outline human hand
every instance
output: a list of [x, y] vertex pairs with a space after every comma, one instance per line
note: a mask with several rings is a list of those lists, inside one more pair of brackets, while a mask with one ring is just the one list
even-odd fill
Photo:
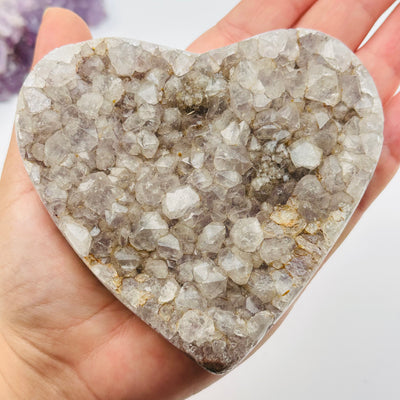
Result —
[[[0, 186], [0, 268], [2, 276], [0, 282], [0, 383], [0, 398], [9, 400], [18, 399], [83, 399], [113, 400], [122, 399], [173, 399], [186, 397], [212, 380], [210, 375], [144, 323], [125, 307], [100, 284], [69, 246], [53, 223], [38, 197], [24, 169], [13, 135]], [[92, 37], [85, 23], [73, 13], [60, 9], [51, 9], [44, 17], [37, 43], [34, 63], [54, 48], [69, 43], [84, 41]]]
[[[2, 278], [0, 282], [0, 392], [6, 399], [48, 399], [57, 398], [113, 400], [124, 399], [181, 399], [212, 382], [215, 378], [203, 370], [124, 307], [94, 278], [71, 249], [52, 222], [32, 186], [21, 161], [13, 136], [0, 187], [0, 245]], [[337, 37], [355, 49], [378, 16], [392, 1], [376, 0], [372, 2], [358, 0], [351, 3], [337, 0], [301, 1], [243, 0], [229, 16], [191, 45], [189, 51], [200, 52], [231, 43], [264, 31], [298, 25], [321, 30]], [[400, 81], [400, 10], [397, 10], [369, 44], [358, 54], [373, 76], [385, 105], [386, 120], [384, 149], [377, 171], [362, 202], [349, 226], [353, 226], [360, 215], [385, 186], [395, 172], [400, 161], [400, 114], [400, 97], [392, 97]], [[35, 62], [53, 48], [65, 44], [90, 39], [90, 34], [84, 23], [70, 12], [52, 9], [46, 16], [38, 39]], [[338, 13], [343, 17], [356, 19], [354, 24], [342, 25]], [[361, 4], [367, 4], [370, 16], [361, 13]]]

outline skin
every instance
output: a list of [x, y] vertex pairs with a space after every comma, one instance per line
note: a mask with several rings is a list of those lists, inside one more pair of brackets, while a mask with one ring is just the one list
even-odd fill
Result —
[[[0, 397], [6, 399], [78, 399], [117, 400], [184, 399], [218, 379], [202, 369], [140, 320], [115, 299], [84, 266], [54, 225], [37, 195], [22, 164], [13, 134], [0, 185]], [[302, 27], [318, 29], [342, 40], [355, 51], [380, 14], [394, 2], [385, 0], [243, 0], [222, 20], [189, 46], [189, 51], [202, 52], [237, 41], [262, 32], [277, 28]], [[400, 84], [400, 8], [398, 7], [367, 44], [356, 52], [374, 78], [384, 105], [386, 121], [384, 147], [376, 172], [361, 203], [339, 242], [343, 240], [367, 208], [393, 177], [400, 163], [400, 95], [393, 95]], [[37, 43], [34, 64], [55, 47], [89, 39], [91, 35], [85, 23], [76, 15], [63, 9], [49, 9], [44, 16]], [[342, 23], [344, 17], [353, 23]]]

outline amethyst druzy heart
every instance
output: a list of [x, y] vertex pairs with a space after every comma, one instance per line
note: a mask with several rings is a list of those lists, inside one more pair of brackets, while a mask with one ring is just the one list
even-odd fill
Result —
[[43, 59], [28, 77], [20, 94], [16, 127], [19, 146], [28, 172], [48, 211], [67, 240], [89, 268], [119, 300], [176, 346], [212, 372], [223, 372], [238, 364], [260, 340], [290, 305], [315, 273], [338, 238], [361, 198], [373, 174], [382, 146], [383, 116], [381, 103], [372, 79], [357, 57], [341, 42], [320, 32], [300, 29], [273, 31], [224, 48], [197, 55], [143, 42], [113, 38], [96, 40], [60, 48]]

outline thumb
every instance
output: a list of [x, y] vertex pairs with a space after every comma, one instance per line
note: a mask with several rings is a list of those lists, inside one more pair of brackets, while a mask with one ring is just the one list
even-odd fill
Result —
[[[55, 48], [68, 44], [89, 40], [91, 36], [89, 29], [85, 22], [76, 14], [68, 10], [60, 8], [48, 8], [44, 14], [37, 38], [33, 64], [34, 65], [49, 52]], [[32, 190], [32, 185], [23, 165], [18, 149], [15, 135], [15, 131], [12, 136], [0, 183], [0, 198], [3, 207], [18, 198], [22, 194]]]
[[33, 64], [34, 65], [50, 51], [58, 47], [91, 39], [91, 34], [89, 29], [85, 22], [76, 14], [71, 11], [61, 8], [47, 8], [44, 13], [41, 26], [37, 38]]

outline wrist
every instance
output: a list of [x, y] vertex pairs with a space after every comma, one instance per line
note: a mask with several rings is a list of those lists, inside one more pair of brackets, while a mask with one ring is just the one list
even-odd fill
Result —
[[0, 398], [8, 400], [24, 400], [28, 399], [33, 400], [53, 399], [68, 400], [72, 399], [91, 400], [94, 398], [93, 394], [89, 391], [85, 383], [80, 380], [72, 368], [53, 357], [42, 353], [41, 351], [25, 341], [17, 337], [7, 337], [7, 341], [0, 332]]
[[4, 376], [0, 376], [0, 396], [2, 399], [13, 400], [21, 400], [19, 396], [13, 391], [3, 377]]
[[14, 387], [13, 383], [14, 377], [14, 362], [11, 358], [12, 352], [5, 340], [3, 335], [0, 332], [0, 397], [9, 400], [20, 400], [21, 398]]

